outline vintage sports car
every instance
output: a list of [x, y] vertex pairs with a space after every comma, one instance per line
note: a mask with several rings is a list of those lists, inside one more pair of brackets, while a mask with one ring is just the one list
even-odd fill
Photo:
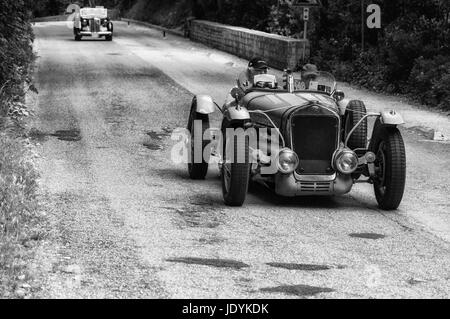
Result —
[[96, 38], [104, 37], [108, 41], [112, 41], [113, 37], [113, 24], [108, 17], [107, 13], [107, 9], [100, 7], [94, 8], [83, 8], [75, 15], [74, 20], [74, 32], [75, 40], [79, 41], [86, 36]]
[[[305, 81], [288, 70], [283, 75], [284, 86], [279, 88], [275, 76], [266, 74], [255, 76], [254, 86], [245, 92], [233, 87], [225, 105], [221, 108], [210, 96], [198, 95], [193, 98], [188, 124], [188, 169], [191, 179], [205, 179], [211, 155], [219, 158], [223, 197], [227, 206], [242, 206], [245, 200], [249, 183], [258, 182], [274, 190], [276, 194], [288, 197], [320, 195], [324, 196], [341, 195], [350, 192], [355, 183], [373, 183], [376, 200], [382, 210], [394, 210], [399, 207], [404, 193], [406, 169], [405, 147], [398, 125], [404, 124], [402, 117], [394, 111], [375, 113], [367, 112], [363, 101], [345, 99], [344, 92], [336, 90], [336, 81], [330, 73], [319, 72], [316, 79]], [[214, 131], [209, 128], [209, 115], [219, 109], [222, 114], [222, 127]], [[368, 138], [368, 119], [375, 119], [370, 141]], [[250, 141], [256, 133], [257, 143]], [[193, 156], [200, 151], [204, 156]]]

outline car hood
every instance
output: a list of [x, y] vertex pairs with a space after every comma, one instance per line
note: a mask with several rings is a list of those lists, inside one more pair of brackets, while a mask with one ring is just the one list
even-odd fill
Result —
[[318, 105], [322, 106], [326, 109], [333, 111], [337, 113], [339, 112], [338, 106], [332, 98], [324, 94], [311, 92], [300, 92], [294, 93], [282, 92], [278, 93], [258, 92], [250, 92], [242, 100], [243, 105], [250, 111], [260, 110], [266, 113], [280, 129], [282, 126], [282, 119], [286, 117], [298, 108], [307, 105]]

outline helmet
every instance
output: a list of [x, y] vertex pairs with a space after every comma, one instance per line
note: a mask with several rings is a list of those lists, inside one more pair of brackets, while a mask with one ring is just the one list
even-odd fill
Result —
[[268, 65], [266, 61], [263, 59], [259, 57], [254, 57], [256, 58], [252, 58], [249, 62], [248, 67], [251, 68], [263, 70], [267, 70], [268, 69]]
[[305, 64], [302, 68], [302, 76], [306, 77], [313, 76], [318, 76], [319, 74], [319, 72], [317, 66], [313, 64]]

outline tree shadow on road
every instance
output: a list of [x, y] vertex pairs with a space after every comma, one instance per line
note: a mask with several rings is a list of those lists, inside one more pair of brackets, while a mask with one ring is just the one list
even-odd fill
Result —
[[250, 194], [256, 197], [260, 200], [268, 204], [285, 207], [318, 208], [337, 208], [341, 207], [341, 203], [336, 202], [336, 197], [330, 196], [308, 196], [290, 197], [286, 197], [278, 195], [272, 190], [257, 183], [254, 183], [249, 190], [249, 194]]
[[[356, 199], [349, 195], [337, 196], [309, 196], [287, 197], [278, 195], [272, 190], [258, 183], [253, 183], [249, 188], [247, 200], [245, 206], [254, 201], [262, 202], [269, 206], [281, 207], [337, 209], [344, 208], [359, 208], [378, 209], [374, 206], [365, 204], [360, 200]], [[165, 179], [175, 180], [179, 180], [187, 184], [189, 183], [191, 189], [198, 187], [202, 187], [207, 186], [217, 188], [217, 192], [221, 192], [220, 178], [217, 174], [210, 172], [205, 180], [199, 181], [191, 180], [186, 170], [175, 168], [168, 168], [166, 169], [159, 169], [155, 171], [158, 176]], [[207, 198], [206, 202], [210, 205], [223, 206], [223, 201], [221, 196], [214, 196], [210, 194], [195, 195], [204, 200]]]

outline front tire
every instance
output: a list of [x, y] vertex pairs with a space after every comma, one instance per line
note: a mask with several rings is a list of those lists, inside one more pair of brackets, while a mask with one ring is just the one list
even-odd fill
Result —
[[107, 28], [107, 30], [111, 32], [111, 35], [107, 35], [105, 38], [106, 41], [112, 41], [113, 39], [113, 29], [114, 31], [113, 24], [110, 22], [109, 21]]
[[245, 201], [249, 186], [250, 172], [251, 164], [249, 160], [249, 141], [246, 135], [243, 143], [237, 136], [233, 136], [234, 140], [232, 153], [230, 152], [231, 142], [226, 135], [226, 130], [222, 130], [224, 131], [223, 160], [221, 168], [221, 174], [222, 190], [224, 202], [227, 206], [242, 206]]
[[[210, 128], [208, 115], [202, 114], [196, 112], [196, 101], [194, 100], [192, 104], [191, 111], [189, 119], [187, 128], [191, 134], [190, 139], [190, 150], [188, 166], [188, 171], [190, 178], [196, 180], [200, 180], [205, 179], [208, 171], [209, 161], [209, 154], [205, 154], [205, 149], [210, 141], [203, 138], [206, 131]], [[195, 121], [201, 121], [201, 128], [196, 135], [194, 131], [195, 129]], [[195, 155], [195, 151], [201, 149], [202, 154], [201, 155], [201, 160], [196, 160]], [[201, 148], [198, 147], [201, 145]]]
[[376, 198], [380, 208], [384, 210], [396, 210], [399, 206], [402, 200], [404, 193], [406, 177], [406, 153], [403, 139], [400, 132], [397, 128], [382, 128], [376, 138], [373, 150], [376, 154], [375, 169], [376, 175], [374, 179], [374, 189]]
[[76, 41], [80, 41], [82, 37], [80, 34], [80, 29], [78, 28], [74, 28], [74, 40]]

